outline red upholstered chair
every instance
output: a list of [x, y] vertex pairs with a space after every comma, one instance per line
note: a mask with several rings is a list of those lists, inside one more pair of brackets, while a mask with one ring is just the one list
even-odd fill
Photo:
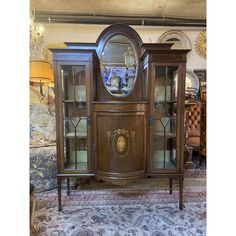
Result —
[[189, 106], [188, 107], [188, 126], [187, 145], [193, 148], [194, 151], [199, 151], [200, 143], [200, 132], [201, 114], [201, 104], [200, 102]]

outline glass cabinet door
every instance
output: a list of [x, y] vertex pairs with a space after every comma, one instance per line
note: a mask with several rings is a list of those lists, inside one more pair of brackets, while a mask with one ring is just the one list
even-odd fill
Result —
[[177, 144], [176, 136], [177, 132], [177, 85], [178, 75], [177, 71], [178, 67], [176, 66], [156, 66], [155, 69], [154, 90], [152, 102], [153, 109], [152, 110], [152, 116], [151, 139], [152, 161], [151, 165], [153, 170], [158, 169], [175, 169], [177, 166], [176, 150]]
[[63, 122], [64, 144], [64, 170], [73, 170], [88, 171], [88, 139], [87, 116], [86, 80], [86, 65], [61, 65], [61, 82], [62, 92], [63, 110], [62, 114]]

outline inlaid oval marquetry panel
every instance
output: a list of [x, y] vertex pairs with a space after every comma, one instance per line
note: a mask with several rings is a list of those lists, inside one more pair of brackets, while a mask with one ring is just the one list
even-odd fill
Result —
[[122, 153], [125, 149], [126, 145], [126, 142], [124, 137], [120, 135], [117, 140], [117, 143], [116, 144], [118, 152]]
[[115, 134], [113, 138], [112, 147], [113, 152], [116, 157], [121, 158], [125, 158], [127, 155], [129, 151], [130, 147], [130, 143], [128, 137], [125, 135], [121, 135]]
[[116, 129], [118, 130], [111, 131], [107, 131], [108, 143], [109, 146], [111, 142], [112, 147], [112, 151], [115, 156], [121, 158], [125, 158], [128, 154], [132, 144], [134, 143], [135, 133], [135, 131], [130, 131], [123, 129]]

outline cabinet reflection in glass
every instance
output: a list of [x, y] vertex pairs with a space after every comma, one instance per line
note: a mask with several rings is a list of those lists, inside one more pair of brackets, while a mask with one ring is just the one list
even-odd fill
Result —
[[110, 94], [116, 97], [125, 97], [129, 95], [133, 90], [136, 79], [137, 63], [137, 59], [134, 48], [128, 38], [123, 35], [115, 35], [109, 39], [105, 45], [102, 53], [101, 64], [100, 63], [103, 82], [105, 87]]

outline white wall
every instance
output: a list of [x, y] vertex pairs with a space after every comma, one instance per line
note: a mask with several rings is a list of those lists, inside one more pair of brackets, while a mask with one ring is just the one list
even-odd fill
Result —
[[[70, 24], [52, 24], [46, 23], [48, 24], [43, 24], [45, 31], [45, 45], [53, 45], [51, 44], [59, 45], [65, 42], [95, 42], [100, 34], [108, 25], [92, 25]], [[144, 43], [153, 43], [157, 42], [159, 37], [165, 32], [169, 30], [180, 30], [190, 39], [192, 51], [188, 54], [187, 68], [192, 70], [197, 69], [206, 69], [206, 59], [201, 58], [195, 51], [195, 42], [197, 35], [202, 31], [207, 29], [205, 28], [175, 27], [162, 27], [140, 26], [131, 26], [135, 29], [142, 39]]]

